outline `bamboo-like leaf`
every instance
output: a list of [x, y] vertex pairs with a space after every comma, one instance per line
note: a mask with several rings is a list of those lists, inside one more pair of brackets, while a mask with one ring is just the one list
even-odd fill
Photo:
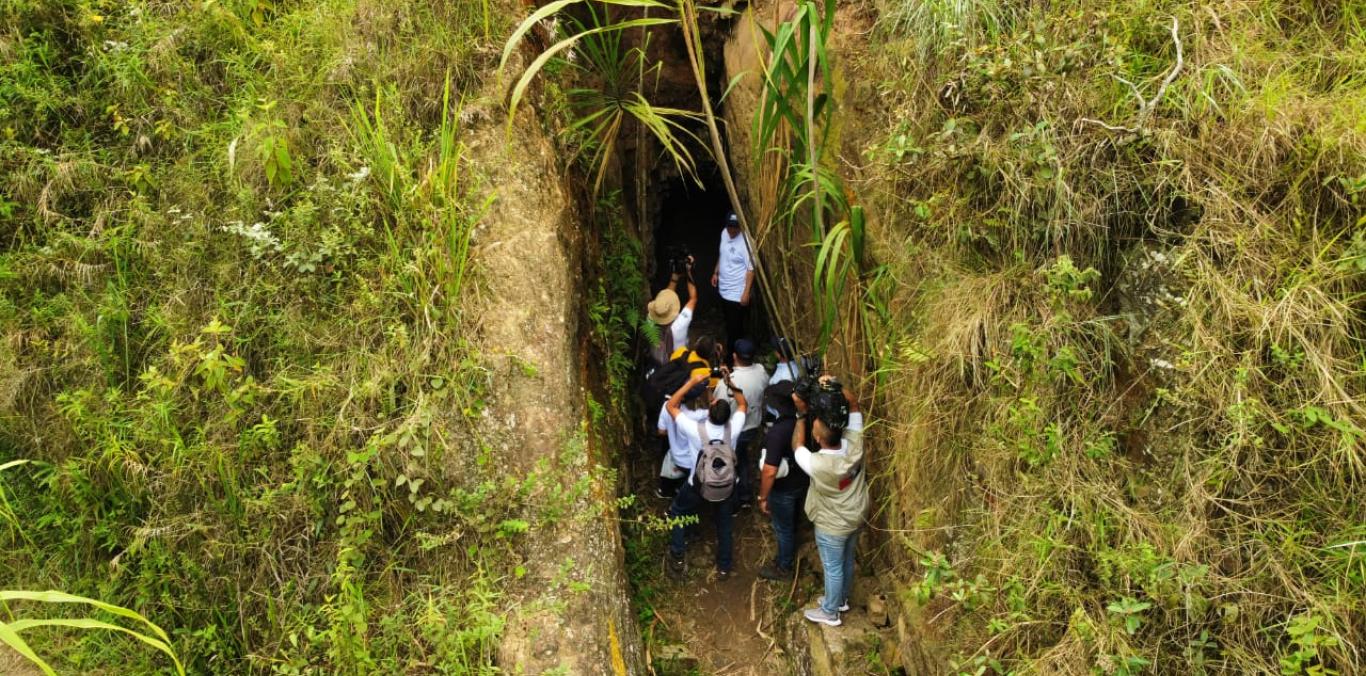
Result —
[[498, 67], [500, 73], [504, 70], [512, 52], [520, 43], [524, 36], [538, 23], [570, 6], [585, 0], [557, 0], [542, 7], [522, 21], [517, 27], [505, 43], [503, 52]]
[[851, 248], [855, 264], [861, 266], [861, 262], [864, 258], [866, 215], [862, 206], [854, 206], [849, 209], [850, 237]]
[[39, 668], [48, 676], [56, 676], [56, 673], [48, 663], [41, 659], [21, 637], [4, 622], [0, 622], [0, 643], [7, 645], [17, 653]]
[[827, 294], [836, 289], [836, 282], [840, 280], [839, 274], [843, 251], [843, 244], [850, 231], [848, 221], [842, 221], [831, 228], [825, 239], [821, 242], [815, 267], [815, 277], [814, 282], [818, 290], [822, 290]]
[[748, 71], [743, 71], [733, 76], [725, 89], [717, 101], [717, 105], [722, 105], [731, 92], [747, 74], [751, 73]]
[[0, 602], [15, 601], [34, 601], [46, 603], [70, 603], [85, 604], [110, 613], [145, 624], [150, 629], [165, 642], [169, 643], [169, 637], [160, 627], [137, 612], [124, 607], [81, 596], [59, 591], [46, 591], [40, 592], [30, 591], [0, 590]]
[[27, 459], [17, 459], [1, 464], [0, 465], [0, 471], [30, 463], [31, 461]]
[[175, 653], [166, 642], [119, 625], [90, 618], [76, 618], [72, 619], [22, 619], [9, 623], [9, 628], [16, 634], [29, 628], [48, 626], [59, 626], [83, 629], [100, 629], [125, 633], [144, 643], [153, 647], [170, 657], [176, 666], [177, 673], [184, 675], [184, 669]]
[[559, 41], [536, 58], [528, 67], [514, 87], [509, 103], [508, 122], [509, 134], [515, 117], [516, 108], [530, 83], [544, 66], [558, 53], [572, 46], [583, 38], [593, 35], [630, 28], [675, 23], [674, 19], [656, 18], [642, 18], [600, 27], [581, 32]]

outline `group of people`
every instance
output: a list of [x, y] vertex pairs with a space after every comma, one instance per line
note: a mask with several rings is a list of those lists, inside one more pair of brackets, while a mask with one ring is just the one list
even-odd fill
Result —
[[[854, 550], [869, 505], [862, 446], [863, 417], [853, 393], [833, 377], [802, 366], [789, 342], [781, 338], [772, 342], [772, 372], [760, 360], [759, 347], [747, 334], [746, 325], [754, 278], [753, 252], [734, 215], [729, 216], [722, 232], [718, 261], [710, 281], [722, 298], [726, 331], [725, 343], [707, 335], [689, 336], [699, 297], [693, 277], [691, 256], [671, 267], [671, 281], [648, 305], [649, 318], [662, 329], [650, 382], [660, 384], [653, 392], [647, 387], [649, 411], [659, 406], [656, 428], [664, 448], [657, 495], [671, 500], [667, 515], [671, 521], [667, 571], [680, 580], [686, 573], [686, 549], [693, 516], [713, 519], [717, 537], [715, 563], [717, 578], [728, 579], [734, 568], [734, 518], [744, 508], [754, 503], [771, 521], [777, 552], [758, 574], [768, 580], [790, 580], [794, 573], [799, 531], [804, 517], [813, 524], [815, 541], [824, 571], [825, 594], [803, 613], [808, 620], [838, 627], [847, 606], [854, 576]], [[688, 300], [682, 304], [677, 292], [685, 284]]]

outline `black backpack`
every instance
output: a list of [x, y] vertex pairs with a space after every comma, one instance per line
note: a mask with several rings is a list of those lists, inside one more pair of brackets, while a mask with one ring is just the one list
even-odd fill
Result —
[[648, 406], [658, 405], [663, 403], [690, 379], [692, 371], [699, 367], [691, 360], [695, 354], [692, 350], [686, 350], [678, 357], [669, 361], [655, 369], [648, 374], [642, 387], [642, 397]]

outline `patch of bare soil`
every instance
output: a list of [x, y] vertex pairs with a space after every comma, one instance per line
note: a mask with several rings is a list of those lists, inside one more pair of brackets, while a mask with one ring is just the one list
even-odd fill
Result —
[[[769, 624], [768, 605], [786, 598], [789, 585], [767, 581], [758, 577], [758, 571], [775, 551], [766, 516], [753, 509], [745, 509], [736, 518], [735, 547], [735, 569], [729, 580], [718, 580], [715, 573], [715, 530], [705, 517], [695, 540], [689, 544], [686, 582], [667, 581], [664, 596], [656, 606], [656, 612], [665, 624], [666, 634], [677, 641], [696, 661], [697, 670], [704, 674], [744, 676], [762, 676], [786, 673]], [[658, 501], [662, 511], [668, 507], [664, 501]]]
[[41, 676], [42, 672], [25, 659], [6, 646], [0, 644], [0, 675], [9, 676]]

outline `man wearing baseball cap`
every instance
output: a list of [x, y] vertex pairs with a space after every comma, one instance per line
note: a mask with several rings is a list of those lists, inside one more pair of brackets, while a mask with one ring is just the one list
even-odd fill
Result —
[[[754, 490], [754, 475], [757, 464], [749, 461], [751, 449], [759, 435], [762, 419], [763, 407], [757, 404], [763, 401], [763, 395], [768, 382], [768, 374], [763, 365], [754, 363], [757, 348], [754, 342], [745, 337], [734, 342], [734, 367], [731, 372], [731, 380], [749, 402], [756, 402], [747, 411], [745, 422], [734, 446], [739, 471], [737, 489], [740, 497], [736, 507], [747, 507], [752, 501]], [[715, 389], [716, 398], [735, 401], [730, 386], [723, 382]]]
[[732, 347], [735, 342], [745, 335], [746, 318], [751, 300], [755, 270], [750, 242], [742, 232], [738, 216], [732, 212], [727, 217], [720, 239], [720, 247], [718, 261], [711, 281], [721, 296], [725, 320], [727, 346]]

